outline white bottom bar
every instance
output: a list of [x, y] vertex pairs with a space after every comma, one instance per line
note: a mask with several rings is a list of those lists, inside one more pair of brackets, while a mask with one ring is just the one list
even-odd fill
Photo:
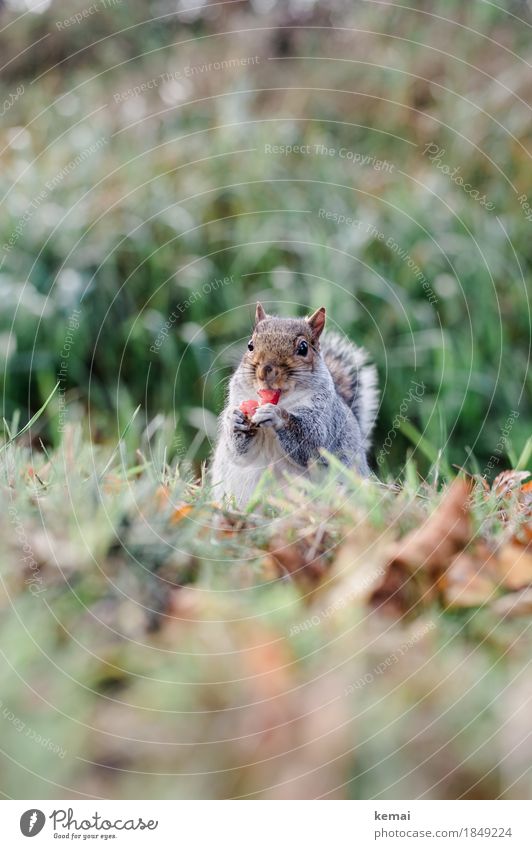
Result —
[[[333, 849], [347, 847], [420, 847], [491, 847], [527, 849], [532, 845], [530, 835], [530, 801], [520, 801], [281, 801], [34, 801], [10, 801], [1, 802], [0, 811], [2, 845], [6, 847], [30, 846], [43, 847], [68, 845], [180, 847], [217, 849], [226, 845], [234, 849], [283, 849], [287, 847], [306, 849]], [[34, 836], [35, 844], [28, 842]]]

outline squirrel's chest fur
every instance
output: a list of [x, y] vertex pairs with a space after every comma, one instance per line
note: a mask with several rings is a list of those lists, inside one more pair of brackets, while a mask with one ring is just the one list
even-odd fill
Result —
[[[239, 454], [229, 449], [230, 442], [227, 431], [231, 425], [227, 419], [222, 418], [220, 436], [214, 458], [212, 473], [215, 497], [221, 497], [225, 494], [232, 494], [238, 504], [243, 505], [248, 501], [265, 471], [269, 469], [282, 485], [286, 481], [285, 473], [306, 475], [307, 471], [289, 458], [281, 446], [276, 432], [271, 428], [260, 428], [245, 454]], [[253, 394], [253, 389], [236, 372], [229, 386], [228, 410], [237, 407]], [[289, 412], [297, 408], [312, 406], [312, 393], [306, 389], [298, 389], [287, 398], [284, 407]]]
[[250, 450], [244, 455], [233, 455], [231, 462], [225, 462], [223, 475], [224, 491], [233, 494], [238, 504], [246, 504], [267, 468], [283, 483], [285, 479], [285, 472], [302, 474], [306, 471], [298, 467], [286, 456], [279, 443], [276, 433], [270, 429], [265, 429], [259, 432]]

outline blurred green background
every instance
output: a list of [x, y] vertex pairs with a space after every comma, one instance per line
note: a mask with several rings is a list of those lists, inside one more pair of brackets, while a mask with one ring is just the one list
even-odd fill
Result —
[[[160, 412], [175, 415], [177, 437], [169, 452], [193, 444], [196, 459], [208, 456], [226, 380], [249, 332], [255, 299], [285, 316], [325, 304], [331, 323], [368, 348], [379, 369], [383, 396], [374, 448], [377, 455], [414, 380], [425, 384], [422, 403], [408, 403], [407, 419], [452, 462], [463, 465], [471, 448], [481, 469], [495, 450], [511, 410], [518, 410], [508, 439], [519, 450], [528, 435], [529, 289], [532, 247], [525, 195], [530, 189], [530, 28], [512, 15], [528, 15], [526, 3], [509, 3], [506, 11], [485, 3], [432, 2], [397, 8], [366, 2], [286, 2], [176, 3], [28, 2], [3, 4], [1, 22], [2, 91], [0, 249], [0, 356], [4, 364], [3, 413], [8, 420], [18, 408], [26, 418], [38, 409], [59, 379], [71, 421], [89, 418], [92, 440], [113, 438], [140, 403], [146, 423]], [[399, 474], [410, 440], [397, 429], [382, 457], [381, 473]], [[57, 395], [41, 425], [44, 440], [56, 444], [63, 419]], [[305, 145], [303, 151], [287, 153], [279, 145]], [[62, 369], [65, 339], [69, 344], [67, 365]]]
[[[532, 20], [525, 2], [419, 2], [410, 7], [377, 2], [291, 0], [118, 2], [114, 0], [0, 0], [0, 351], [5, 428], [13, 433], [39, 410], [59, 381], [59, 390], [33, 427], [0, 451], [0, 789], [11, 798], [530, 798], [530, 573], [515, 577], [511, 592], [482, 578], [486, 553], [472, 554], [461, 599], [426, 593], [423, 574], [406, 588], [424, 603], [398, 622], [367, 604], [373, 580], [385, 572], [391, 543], [424, 523], [440, 503], [441, 472], [455, 463], [493, 476], [519, 456], [530, 433], [529, 298], [532, 255], [530, 194]], [[292, 489], [284, 500], [273, 486], [247, 516], [211, 504], [208, 488], [196, 485], [199, 463], [209, 455], [226, 381], [247, 340], [257, 299], [284, 316], [326, 305], [330, 324], [366, 346], [379, 368], [382, 396], [372, 462], [379, 475], [407, 479], [401, 488], [369, 483], [333, 466], [324, 482]], [[478, 484], [470, 515], [474, 544], [504, 545], [527, 516]]]

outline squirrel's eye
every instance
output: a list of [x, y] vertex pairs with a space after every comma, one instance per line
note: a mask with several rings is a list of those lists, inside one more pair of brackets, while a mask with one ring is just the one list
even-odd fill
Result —
[[305, 356], [308, 352], [308, 343], [305, 341], [301, 341], [298, 345], [296, 351], [297, 355], [301, 356]]
[[248, 342], [248, 346], [247, 346], [249, 351], [253, 351], [254, 350], [254, 346], [252, 341], [251, 340]]

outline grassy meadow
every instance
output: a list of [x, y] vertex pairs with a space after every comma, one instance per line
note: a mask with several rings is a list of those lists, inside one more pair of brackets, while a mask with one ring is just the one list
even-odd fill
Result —
[[[393, 7], [371, 2], [178, 3], [34, 2], [0, 4], [0, 116], [0, 344], [3, 432], [0, 454], [0, 790], [6, 798], [530, 798], [531, 517], [530, 290], [532, 255], [530, 14], [525, 4], [435, 2]], [[371, 460], [373, 477], [364, 482], [332, 460], [324, 483], [296, 483], [282, 496], [267, 478], [246, 511], [212, 502], [206, 472], [228, 377], [244, 348], [258, 298], [269, 311], [288, 316], [326, 306], [329, 324], [366, 347], [379, 370], [381, 401]]]

